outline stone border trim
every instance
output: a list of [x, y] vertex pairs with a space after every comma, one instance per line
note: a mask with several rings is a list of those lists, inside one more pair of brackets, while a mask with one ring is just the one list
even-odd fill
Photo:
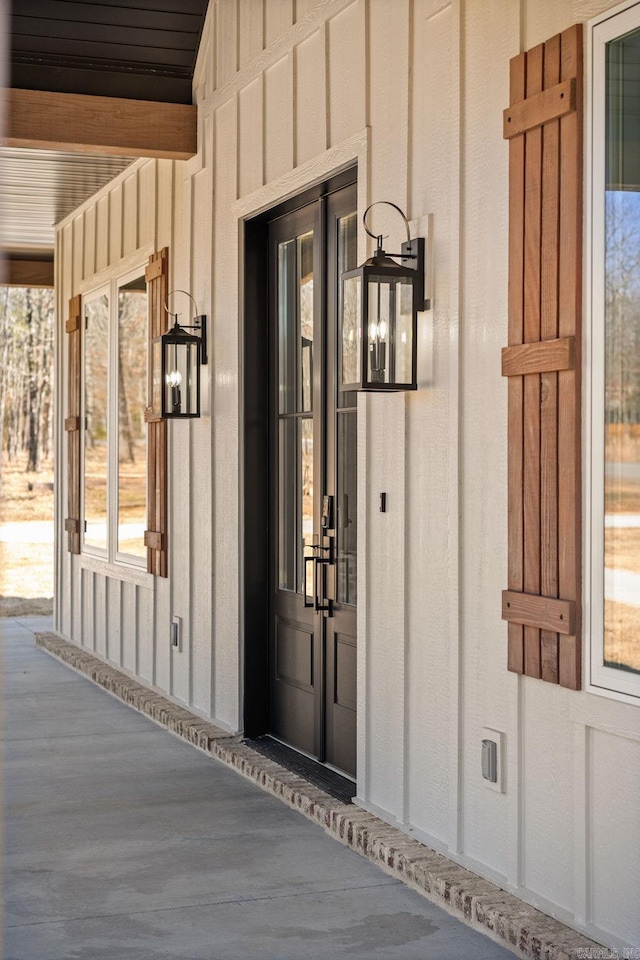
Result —
[[529, 905], [514, 895], [441, 855], [360, 807], [341, 803], [323, 791], [246, 746], [241, 740], [150, 689], [94, 655], [50, 632], [35, 634], [38, 646], [160, 725], [225, 763], [312, 820], [341, 842], [450, 913], [521, 957], [536, 960], [574, 960], [578, 957], [601, 956], [603, 947], [587, 937]]

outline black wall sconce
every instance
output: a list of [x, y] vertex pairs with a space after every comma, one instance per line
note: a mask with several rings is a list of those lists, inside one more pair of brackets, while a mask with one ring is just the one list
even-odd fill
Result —
[[[396, 391], [417, 389], [417, 313], [429, 308], [424, 289], [425, 259], [425, 240], [421, 237], [411, 240], [407, 218], [398, 206], [387, 201], [377, 201], [395, 209], [402, 216], [408, 235], [399, 254], [387, 254], [382, 247], [383, 237], [372, 233], [367, 226], [367, 215], [376, 203], [370, 205], [362, 217], [366, 233], [378, 242], [375, 254], [361, 266], [342, 275], [340, 303], [340, 371], [339, 384], [342, 391]], [[400, 264], [391, 257], [400, 258]]]
[[[168, 304], [170, 297], [180, 292], [191, 300], [197, 313], [197, 306], [193, 298], [186, 291], [176, 290], [168, 293], [165, 311], [174, 321], [173, 325], [166, 333], [152, 340], [151, 371], [153, 416], [165, 419], [186, 419], [200, 417], [200, 366], [208, 363], [206, 315], [196, 315], [192, 325], [179, 325], [178, 320], [179, 314], [170, 312]], [[200, 331], [200, 336], [187, 333], [191, 328]]]

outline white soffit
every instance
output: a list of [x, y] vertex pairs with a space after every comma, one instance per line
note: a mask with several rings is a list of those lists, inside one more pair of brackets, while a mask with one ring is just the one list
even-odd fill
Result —
[[11, 250], [26, 247], [54, 249], [54, 225], [61, 220], [133, 162], [134, 158], [68, 153], [56, 151], [0, 147], [0, 185], [3, 213], [0, 229], [0, 243], [4, 249]]

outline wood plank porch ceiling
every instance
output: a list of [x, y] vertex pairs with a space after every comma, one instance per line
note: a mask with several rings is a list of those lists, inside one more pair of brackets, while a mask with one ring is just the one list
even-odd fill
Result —
[[[11, 14], [11, 86], [17, 89], [38, 90], [173, 103], [191, 103], [193, 71], [209, 0], [13, 0]], [[7, 253], [25, 250], [52, 250], [55, 224], [130, 164], [134, 158], [0, 147], [0, 187], [3, 205], [0, 244]]]

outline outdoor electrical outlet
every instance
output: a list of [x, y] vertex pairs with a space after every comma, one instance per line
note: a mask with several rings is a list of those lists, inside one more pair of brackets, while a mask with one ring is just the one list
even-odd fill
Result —
[[481, 728], [480, 733], [480, 771], [485, 785], [498, 793], [506, 793], [504, 775], [505, 737], [504, 733], [491, 728]]
[[497, 745], [495, 741], [486, 739], [482, 741], [482, 775], [484, 779], [494, 783], [497, 783]]
[[177, 616], [173, 616], [171, 624], [171, 646], [179, 650], [181, 643], [181, 618]]

